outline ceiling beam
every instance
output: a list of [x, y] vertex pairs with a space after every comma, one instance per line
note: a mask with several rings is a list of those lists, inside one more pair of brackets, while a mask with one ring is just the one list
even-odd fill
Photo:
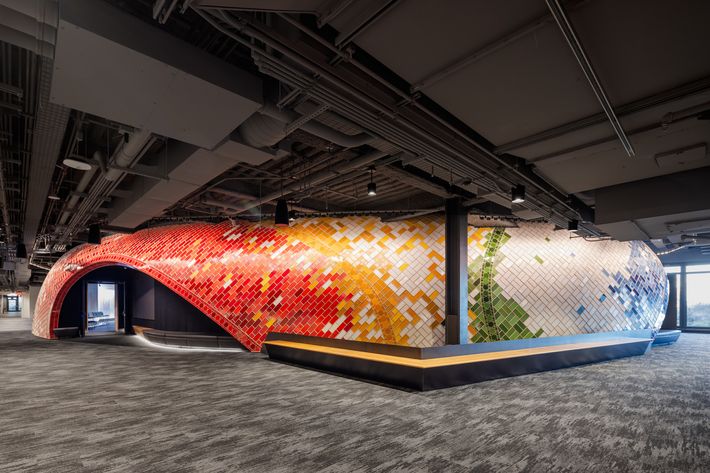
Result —
[[705, 211], [710, 208], [710, 195], [707, 191], [707, 183], [710, 179], [710, 168], [706, 167], [612, 186], [595, 190], [596, 214], [595, 223], [599, 225], [663, 216], [667, 216], [669, 225], [675, 223], [673, 215], [691, 212]]

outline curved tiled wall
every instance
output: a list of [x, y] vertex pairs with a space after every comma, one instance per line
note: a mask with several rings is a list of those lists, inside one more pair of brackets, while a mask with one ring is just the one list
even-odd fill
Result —
[[661, 262], [643, 242], [589, 241], [579, 237], [571, 238], [568, 231], [555, 231], [553, 224], [527, 223], [515, 228], [480, 228], [469, 232], [469, 331], [472, 342], [480, 342], [524, 338], [639, 329], [658, 329], [665, 314], [667, 299], [666, 277]]
[[[443, 344], [444, 270], [444, 221], [436, 217], [385, 223], [374, 217], [302, 219], [287, 229], [261, 224], [185, 224], [148, 229], [129, 235], [105, 237], [101, 245], [83, 245], [65, 254], [51, 269], [38, 296], [32, 333], [50, 339], [56, 326], [63, 298], [73, 283], [95, 268], [119, 263], [148, 274], [185, 298], [251, 350], [259, 350], [268, 331], [292, 332], [309, 335], [428, 347]], [[525, 224], [513, 229], [469, 228], [470, 340], [481, 341], [659, 327], [665, 308], [665, 277], [659, 261], [642, 243], [586, 242], [544, 224]]]

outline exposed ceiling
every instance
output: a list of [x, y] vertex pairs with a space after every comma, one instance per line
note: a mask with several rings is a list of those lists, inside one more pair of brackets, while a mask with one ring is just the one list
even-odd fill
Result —
[[[576, 219], [585, 238], [647, 239], [661, 252], [710, 244], [710, 201], [705, 184], [710, 164], [710, 58], [703, 49], [710, 41], [710, 3], [705, 1], [591, 0], [430, 1], [426, 0], [44, 0], [36, 2], [0, 0], [0, 197], [2, 205], [2, 259], [10, 264], [0, 273], [0, 287], [19, 287], [38, 280], [68, 247], [85, 239], [88, 224], [101, 224], [104, 232], [128, 232], [145, 226], [197, 219], [270, 218], [276, 200], [285, 197], [296, 215], [374, 213], [390, 220], [440, 211], [446, 198], [460, 197], [472, 215], [549, 220], [561, 227]], [[526, 187], [526, 201], [513, 205], [509, 194], [516, 184]], [[85, 162], [90, 169], [82, 172], [63, 164], [66, 157]], [[15, 256], [18, 243], [24, 242], [30, 256], [26, 262]], [[377, 184], [377, 196], [366, 195], [369, 182]]]

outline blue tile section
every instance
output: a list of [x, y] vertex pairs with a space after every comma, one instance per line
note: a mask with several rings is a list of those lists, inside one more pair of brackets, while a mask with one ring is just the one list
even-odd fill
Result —
[[647, 317], [643, 316], [659, 307], [666, 307], [668, 294], [666, 289], [667, 281], [663, 274], [659, 274], [659, 269], [657, 265], [652, 266], [649, 262], [653, 260], [649, 257], [650, 250], [643, 242], [630, 242], [631, 250], [626, 269], [630, 277], [626, 278], [618, 270], [613, 276], [606, 269], [602, 270], [603, 274], [613, 280], [608, 287], [611, 297], [624, 307], [624, 314], [634, 329], [641, 329], [648, 328]]

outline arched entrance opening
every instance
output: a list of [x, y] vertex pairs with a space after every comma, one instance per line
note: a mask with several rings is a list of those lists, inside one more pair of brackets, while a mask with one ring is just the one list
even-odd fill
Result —
[[57, 328], [78, 328], [81, 335], [85, 336], [127, 334], [139, 334], [151, 341], [167, 345], [179, 346], [244, 348], [234, 337], [196, 307], [166, 286], [149, 275], [125, 265], [106, 265], [94, 269], [84, 274], [67, 289], [59, 310]]

